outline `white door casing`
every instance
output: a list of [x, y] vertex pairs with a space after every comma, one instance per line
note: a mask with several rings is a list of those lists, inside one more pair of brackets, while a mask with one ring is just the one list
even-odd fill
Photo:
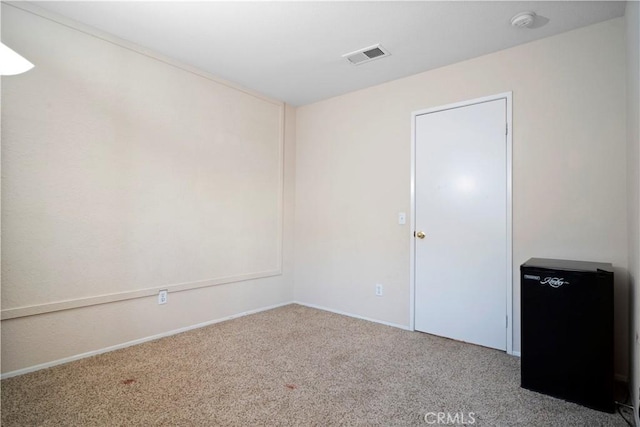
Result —
[[511, 93], [507, 93], [417, 112], [412, 115], [413, 138], [412, 143], [412, 230], [426, 233], [424, 240], [412, 236], [411, 256], [412, 312], [412, 329], [512, 352], [511, 167]]

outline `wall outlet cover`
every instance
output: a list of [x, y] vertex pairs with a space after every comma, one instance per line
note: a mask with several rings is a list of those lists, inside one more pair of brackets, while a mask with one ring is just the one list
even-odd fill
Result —
[[383, 294], [383, 285], [381, 284], [376, 284], [375, 288], [375, 292], [376, 296], [382, 296]]
[[166, 290], [160, 290], [158, 296], [158, 304], [166, 304], [168, 301], [168, 291]]

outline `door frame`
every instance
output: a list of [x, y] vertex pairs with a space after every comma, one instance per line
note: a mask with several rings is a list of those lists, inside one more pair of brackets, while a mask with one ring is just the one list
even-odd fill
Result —
[[501, 99], [506, 99], [506, 120], [507, 124], [506, 137], [506, 202], [507, 209], [506, 222], [507, 231], [506, 240], [507, 267], [505, 272], [506, 282], [506, 353], [513, 355], [513, 267], [512, 216], [512, 96], [512, 91], [492, 95], [412, 112], [411, 117], [411, 187], [410, 244], [410, 330], [415, 331], [415, 292], [416, 288], [415, 279], [415, 255], [416, 249], [415, 244], [416, 240], [413, 235], [415, 231], [416, 205], [415, 195], [416, 179], [416, 118], [421, 115], [458, 108]]

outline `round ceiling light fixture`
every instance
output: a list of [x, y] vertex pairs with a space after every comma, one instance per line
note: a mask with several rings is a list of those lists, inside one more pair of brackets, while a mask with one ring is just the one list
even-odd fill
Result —
[[537, 15], [533, 12], [526, 11], [528, 12], [522, 12], [517, 14], [511, 18], [511, 25], [515, 27], [522, 28], [530, 28], [533, 24]]

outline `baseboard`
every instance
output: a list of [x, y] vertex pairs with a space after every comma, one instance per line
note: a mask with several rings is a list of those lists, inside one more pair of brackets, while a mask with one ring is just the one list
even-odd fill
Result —
[[36, 365], [1, 374], [0, 379], [5, 379], [29, 373], [93, 356], [136, 345], [166, 337], [196, 329], [225, 321], [234, 319], [292, 304], [294, 302], [287, 302], [247, 311], [208, 321], [177, 329], [146, 337], [138, 339], [96, 350]]
[[[366, 317], [355, 314], [333, 309], [319, 305], [306, 303], [298, 301], [291, 301], [282, 303], [243, 312], [212, 320], [142, 338], [96, 350], [68, 357], [1, 374], [0, 379], [5, 379], [29, 373], [93, 356], [151, 341], [226, 321], [269, 310], [292, 304], [296, 304], [333, 313], [376, 323], [405, 330], [411, 330], [408, 326]], [[628, 377], [620, 374], [615, 374], [615, 380], [622, 382], [627, 383]], [[637, 408], [634, 412], [636, 420], [636, 425], [640, 426], [640, 422], [638, 419], [638, 412]], [[520, 352], [513, 351], [512, 355], [519, 357], [521, 356]]]
[[355, 314], [333, 309], [327, 307], [296, 301], [292, 303], [296, 304], [329, 312], [363, 320], [381, 324], [405, 330], [412, 330], [407, 326], [394, 323], [366, 317]]

